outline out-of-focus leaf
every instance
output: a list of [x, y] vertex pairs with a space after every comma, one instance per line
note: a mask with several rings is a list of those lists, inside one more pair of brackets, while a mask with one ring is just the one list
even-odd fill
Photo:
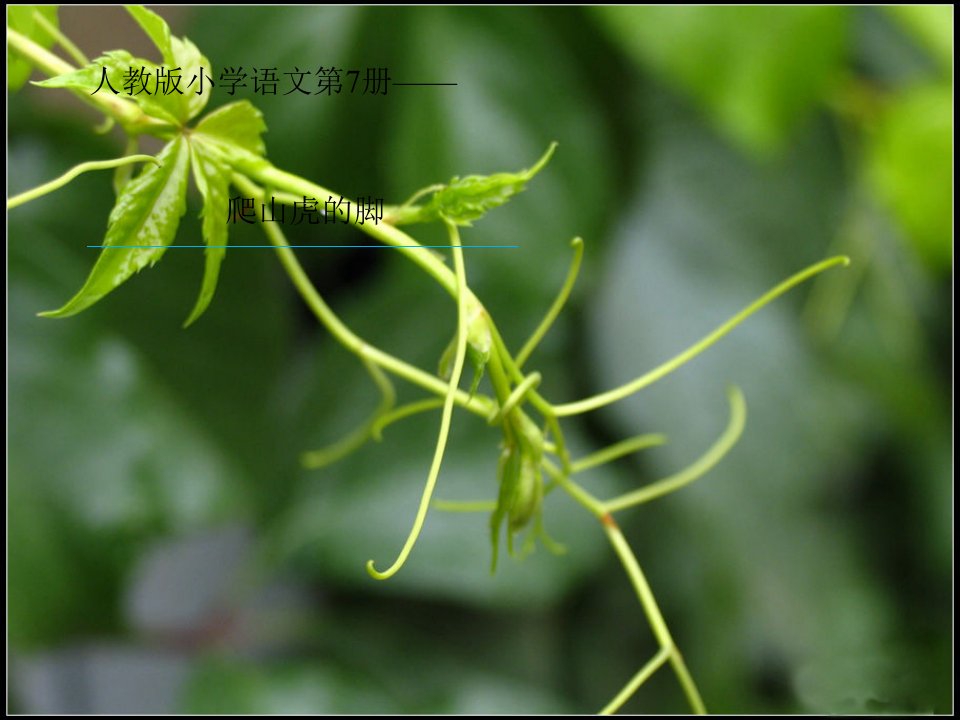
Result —
[[102, 556], [91, 568], [90, 560], [97, 557], [98, 546], [77, 527], [76, 523], [46, 489], [30, 482], [29, 458], [19, 449], [11, 449], [7, 489], [10, 512], [7, 539], [8, 580], [11, 584], [8, 596], [8, 613], [9, 641], [12, 648], [19, 650], [56, 643], [75, 632], [109, 627], [109, 617], [115, 604], [108, 595], [117, 590], [117, 583], [107, 580]]
[[949, 271], [952, 259], [953, 149], [953, 103], [950, 85], [938, 84], [912, 88], [894, 97], [884, 111], [870, 147], [869, 170], [871, 179], [876, 190], [893, 211], [902, 228], [928, 266], [941, 272]]
[[[175, 711], [177, 697], [190, 670], [191, 660], [182, 653], [100, 640], [91, 640], [18, 657], [14, 665], [20, 712], [33, 715], [168, 715]], [[75, 692], [79, 684], [83, 692]]]
[[152, 266], [161, 258], [166, 248], [174, 241], [180, 218], [186, 210], [185, 197], [189, 163], [189, 149], [183, 137], [177, 137], [166, 146], [157, 157], [160, 166], [150, 165], [124, 187], [108, 220], [108, 229], [99, 258], [81, 290], [59, 310], [41, 313], [44, 317], [65, 317], [76, 314], [95, 303], [148, 264]]
[[777, 148], [829, 89], [844, 58], [846, 9], [835, 7], [659, 7], [599, 7], [595, 11], [611, 34], [629, 54], [693, 98], [723, 132], [746, 149], [763, 153]]
[[[543, 649], [558, 641], [565, 631], [547, 616], [520, 606], [513, 611], [481, 612], [470, 608], [461, 614], [438, 613], [435, 601], [411, 602], [389, 597], [383, 599], [402, 615], [403, 622], [380, 623], [380, 606], [348, 603], [327, 616], [314, 633], [326, 656], [338, 658], [345, 667], [358, 670], [364, 679], [371, 679], [392, 697], [395, 712], [461, 714], [522, 713], [567, 713], [584, 707], [565, 703], [554, 679], [564, 661]], [[403, 648], [403, 663], [397, 663], [397, 648]]]
[[11, 503], [9, 569], [11, 639], [17, 649], [64, 641], [76, 635], [112, 630], [120, 625], [116, 612], [121, 578], [143, 540], [156, 533], [204, 526], [243, 504], [236, 492], [236, 470], [205, 436], [203, 430], [157, 383], [145, 362], [125, 340], [105, 331], [99, 315], [84, 315], [66, 323], [51, 324], [34, 316], [35, 306], [52, 301], [53, 285], [24, 273], [24, 255], [36, 254], [49, 277], [64, 275], [64, 251], [43, 229], [16, 222], [17, 237], [31, 237], [30, 251], [18, 247], [14, 257], [17, 275], [10, 289], [10, 373], [17, 381], [11, 386], [10, 410], [18, 420], [10, 426], [9, 490]]
[[185, 327], [195, 322], [206, 309], [214, 294], [221, 264], [225, 255], [228, 236], [228, 207], [229, 169], [205, 151], [202, 143], [190, 142], [193, 175], [204, 202], [203, 210], [201, 215], [203, 240], [206, 245], [204, 275], [201, 291], [196, 303], [185, 323]]
[[[84, 528], [109, 531], [125, 529], [142, 532], [161, 527], [191, 527], [215, 517], [218, 504], [223, 506], [229, 472], [222, 458], [156, 385], [142, 359], [122, 340], [96, 332], [79, 320], [57, 326], [67, 329], [77, 322], [77, 330], [47, 331], [48, 338], [42, 338], [33, 319], [18, 321], [17, 338], [23, 338], [10, 366], [18, 372], [19, 383], [10, 406], [30, 410], [11, 432], [11, 442], [16, 441], [25, 482], [29, 477]], [[16, 308], [20, 313], [34, 296], [18, 292]], [[56, 452], [50, 452], [50, 437], [56, 434]]]
[[[312, 626], [300, 630], [301, 645], [311, 648], [312, 659], [257, 664], [217, 657], [202, 661], [188, 690], [185, 707], [192, 710], [194, 702], [217, 703], [222, 709], [255, 700], [242, 690], [238, 693], [225, 692], [217, 702], [210, 696], [211, 684], [218, 685], [229, 676], [246, 678], [263, 700], [261, 691], [297, 676], [316, 678], [319, 692], [312, 695], [313, 702], [353, 706], [357, 712], [475, 714], [522, 712], [531, 714], [569, 712], [578, 708], [565, 702], [552, 679], [561, 663], [557, 657], [542, 650], [560, 637], [557, 626], [546, 617], [521, 609], [514, 612], [486, 613], [469, 610], [460, 613], [438, 612], [435, 600], [421, 603], [385, 598], [396, 621], [382, 623], [382, 603], [353, 601], [347, 595], [342, 602], [332, 598], [315, 617]], [[397, 662], [398, 648], [402, 648], [403, 662]], [[367, 699], [354, 694], [367, 691]]]
[[354, 713], [373, 714], [386, 714], [394, 709], [389, 699], [376, 684], [332, 667], [313, 663], [301, 663], [269, 668], [236, 661], [210, 661], [200, 668], [190, 682], [185, 698], [185, 712], [206, 714], [301, 715]]
[[[454, 662], [461, 672], [450, 673], [449, 651], [439, 645], [435, 666], [425, 652], [410, 647], [407, 663], [388, 670], [391, 678], [315, 662], [292, 662], [265, 666], [236, 660], [212, 659], [203, 663], [188, 684], [183, 706], [185, 712], [209, 714], [286, 714], [301, 715], [357, 713], [365, 714], [416, 713], [466, 714], [470, 715], [522, 713], [560, 713], [571, 710], [556, 699], [526, 683]], [[429, 640], [421, 640], [416, 647], [429, 650]], [[433, 678], [414, 672], [412, 668], [434, 674]], [[409, 679], [406, 685], [396, 681], [397, 676]], [[361, 667], [369, 670], [370, 661], [361, 661]]]
[[797, 673], [796, 682], [798, 694], [809, 712], [814, 713], [876, 715], [901, 714], [907, 715], [932, 714], [936, 711], [932, 704], [918, 704], [913, 692], [922, 670], [906, 652], [906, 647], [898, 647], [899, 654], [888, 651], [876, 654], [861, 654], [831, 658], [804, 667]]
[[884, 8], [900, 25], [906, 29], [933, 55], [944, 69], [949, 71], [952, 65], [954, 56], [954, 7], [947, 5], [889, 5]]
[[[34, 13], [38, 13], [54, 26], [58, 28], [57, 6], [13, 5], [7, 8], [7, 19], [8, 27], [20, 33], [29, 39], [45, 48], [50, 48], [56, 40], [35, 20]], [[7, 85], [9, 91], [15, 91], [24, 85], [29, 78], [33, 68], [32, 64], [18, 53], [12, 50], [8, 43], [7, 52]]]

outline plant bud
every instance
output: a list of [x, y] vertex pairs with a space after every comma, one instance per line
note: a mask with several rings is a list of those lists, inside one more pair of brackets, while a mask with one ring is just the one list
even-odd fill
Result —
[[512, 534], [524, 528], [539, 509], [543, 498], [543, 487], [541, 471], [538, 462], [528, 453], [523, 453], [521, 460], [518, 482], [509, 511], [509, 529]]

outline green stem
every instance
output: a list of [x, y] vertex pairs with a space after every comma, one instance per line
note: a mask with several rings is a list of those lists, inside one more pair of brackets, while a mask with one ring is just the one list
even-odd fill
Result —
[[629, 700], [640, 687], [644, 683], [670, 658], [672, 652], [667, 648], [661, 648], [659, 652], [646, 664], [638, 672], [624, 687], [598, 714], [603, 715], [613, 714]]
[[645, 449], [665, 444], [667, 440], [666, 436], [659, 434], [648, 434], [637, 436], [621, 441], [589, 455], [571, 464], [571, 473], [576, 474], [600, 465], [608, 463], [625, 456]]
[[[570, 475], [570, 460], [566, 442], [552, 405], [537, 392], [535, 388], [527, 392], [527, 398], [533, 406], [543, 417], [549, 430], [554, 437], [555, 447], [554, 451], [561, 460], [564, 472]], [[501, 358], [504, 369], [515, 382], [521, 383], [526, 379], [510, 353], [492, 318], [488, 318], [488, 324], [493, 342], [496, 355]]]
[[702, 715], [707, 714], [707, 711], [694, 680], [687, 667], [684, 659], [678, 648], [674, 647], [669, 659], [671, 663], [694, 713]]
[[[668, 653], [670, 661], [693, 711], [698, 714], [704, 714], [706, 710], [696, 685], [671, 635], [650, 587], [634, 554], [613, 517], [606, 509], [606, 504], [594, 497], [544, 458], [542, 465], [545, 471], [575, 500], [600, 520], [604, 530], [635, 590], [653, 632], [662, 650]], [[649, 675], [637, 682], [631, 681], [606, 709], [610, 708], [618, 701], [622, 705]]]
[[[405, 233], [387, 223], [374, 224], [365, 223], [357, 227], [372, 237], [388, 245], [396, 247], [415, 263], [419, 265], [451, 294], [455, 296], [456, 277], [438, 257]], [[296, 196], [304, 196], [320, 198], [334, 195], [331, 191], [317, 184], [269, 165], [265, 166], [257, 165], [242, 168], [244, 172], [262, 183]], [[489, 369], [496, 393], [502, 405], [510, 395], [509, 382], [503, 374], [502, 367], [520, 383], [524, 380], [522, 373], [507, 349], [493, 322], [487, 318], [496, 349], [491, 358]], [[545, 418], [558, 447], [558, 452], [565, 470], [569, 471], [569, 457], [562, 432], [557, 422], [554, 408], [536, 392], [530, 392], [527, 396], [531, 402]], [[579, 267], [579, 258], [582, 253], [582, 243], [577, 237], [572, 243], [576, 251], [574, 263], [563, 290], [544, 321], [535, 333], [545, 334], [553, 320], [551, 315], [565, 300]], [[483, 307], [474, 294], [467, 288], [468, 303]], [[341, 208], [341, 216], [349, 222], [348, 211]]]
[[415, 222], [420, 215], [421, 208], [415, 205], [416, 201], [429, 194], [441, 190], [446, 187], [444, 184], [438, 183], [419, 190], [400, 206], [391, 206], [388, 208], [384, 208], [384, 220], [388, 223], [396, 226], [404, 223]]
[[[809, 277], [849, 260], [843, 256], [823, 261], [785, 280], [691, 347], [655, 369], [619, 388], [576, 402], [553, 406], [538, 394], [539, 372], [524, 376], [521, 369], [555, 321], [572, 290], [582, 260], [583, 246], [579, 238], [573, 239], [574, 257], [568, 276], [547, 313], [514, 359], [507, 349], [492, 320], [487, 318], [494, 344], [489, 367], [496, 398], [467, 394], [458, 388], [465, 363], [469, 307], [483, 308], [468, 287], [457, 226], [444, 218], [451, 238], [454, 269], [449, 268], [440, 257], [391, 224], [414, 218], [419, 210], [410, 206], [417, 196], [401, 207], [384, 209], [387, 222], [357, 224], [359, 229], [384, 244], [395, 247], [436, 280], [457, 302], [457, 335], [454, 368], [448, 383], [364, 342], [345, 325], [320, 296], [275, 224], [262, 225], [289, 277], [308, 306], [339, 343], [366, 363], [385, 396], [380, 408], [365, 426], [332, 447], [312, 457], [319, 462], [331, 461], [401, 417], [436, 407], [441, 400], [426, 400], [392, 411], [393, 392], [380, 367], [442, 397], [442, 416], [435, 452], [411, 532], [394, 563], [384, 573], [376, 570], [371, 559], [366, 566], [370, 575], [383, 580], [397, 572], [407, 559], [423, 527], [447, 444], [455, 404], [479, 415], [502, 420], [507, 436], [513, 431], [511, 422], [528, 421], [520, 408], [527, 400], [542, 414], [554, 441], [546, 445], [558, 454], [562, 469], [542, 458], [542, 468], [582, 506], [599, 519], [635, 591], [660, 649], [601, 712], [615, 712], [664, 664], [669, 660], [695, 713], [706, 712], [700, 694], [674, 642], [642, 569], [611, 513], [674, 491], [704, 474], [731, 448], [742, 432], [746, 409], [738, 389], [731, 390], [731, 417], [727, 429], [703, 457], [683, 471], [650, 486], [603, 503], [569, 478], [572, 472], [579, 472], [663, 441], [661, 436], [642, 436], [624, 441], [570, 464], [558, 417], [586, 412], [617, 401], [657, 381], [704, 351], [753, 313]], [[170, 124], [146, 115], [135, 103], [122, 97], [92, 96], [74, 88], [73, 93], [122, 125], [130, 135], [147, 132], [163, 137], [175, 130]], [[296, 202], [304, 195], [321, 199], [333, 195], [328, 189], [263, 162], [247, 165], [240, 163], [236, 169], [277, 191], [281, 202]], [[21, 34], [8, 28], [8, 47], [52, 77], [72, 72], [75, 68]], [[145, 155], [133, 155], [115, 160], [84, 163], [51, 182], [8, 200], [8, 209], [60, 188], [82, 172], [156, 159]], [[42, 27], [82, 65], [88, 64], [80, 50], [42, 17], [37, 16]], [[458, 511], [496, 510], [497, 502], [434, 502], [434, 507]], [[263, 199], [264, 191], [239, 172], [233, 176], [234, 184], [249, 195]], [[548, 159], [553, 147], [529, 173], [534, 174]], [[349, 222], [349, 210], [339, 214]]]
[[596, 498], [578, 484], [573, 481], [563, 472], [547, 459], [543, 458], [540, 463], [550, 477], [589, 512], [602, 521], [608, 515], [603, 502]]
[[91, 171], [116, 168], [125, 165], [143, 162], [152, 162], [160, 166], [159, 162], [154, 156], [141, 154], [137, 155], [130, 155], [115, 159], [100, 161], [91, 161], [79, 164], [57, 178], [25, 192], [8, 199], [6, 208], [9, 210], [57, 190], [66, 185], [80, 174]]
[[321, 449], [304, 452], [301, 456], [301, 463], [305, 469], [316, 470], [337, 462], [350, 454], [364, 445], [370, 437], [370, 421], [352, 431], [346, 436], [334, 443]]
[[578, 275], [583, 255], [583, 242], [581, 238], [577, 237], [570, 242], [574, 250], [574, 258], [564, 283], [561, 289], [546, 315], [519, 352], [515, 360], [517, 368], [521, 368], [546, 334], [559, 314], [568, 298]]
[[405, 563], [422, 530], [439, 474], [449, 435], [455, 396], [465, 363], [467, 340], [466, 280], [464, 263], [459, 234], [455, 225], [449, 221], [445, 221], [451, 238], [457, 283], [457, 339], [456, 354], [442, 413], [441, 424], [434, 456], [415, 519], [406, 541], [394, 563], [385, 571], [377, 571], [373, 559], [367, 562], [366, 568], [369, 575], [378, 580], [386, 580], [393, 576]]
[[[123, 189], [128, 183], [132, 177], [133, 168], [129, 165], [124, 165], [115, 169], [113, 177], [113, 187], [115, 196], [119, 196]], [[136, 155], [139, 149], [139, 140], [137, 136], [128, 137], [125, 149], [125, 156], [131, 156]], [[108, 117], [107, 121], [113, 122]]]
[[420, 413], [441, 408], [444, 403], [442, 398], [430, 398], [419, 401], [412, 402], [390, 411], [382, 414], [373, 422], [370, 428], [370, 433], [373, 438], [378, 441], [382, 439], [382, 431], [390, 425], [404, 418]]
[[699, 341], [671, 359], [640, 377], [615, 389], [575, 402], [553, 406], [556, 416], [568, 416], [587, 412], [621, 400], [656, 382], [692, 359], [715, 343], [751, 315], [772, 301], [807, 279], [837, 265], [849, 265], [849, 257], [838, 256], [815, 264], [792, 276], [779, 284], [746, 307]]
[[[457, 285], [455, 275], [442, 261], [437, 255], [426, 248], [420, 247], [418, 242], [402, 231], [387, 223], [378, 223], [366, 222], [355, 227], [383, 243], [397, 248], [415, 263], [419, 265], [445, 288], [451, 296], [456, 296]], [[340, 197], [340, 195], [301, 177], [278, 169], [274, 166], [257, 164], [249, 167], [240, 168], [243, 172], [264, 185], [298, 196], [314, 197], [320, 200], [331, 196]], [[340, 211], [342, 219], [349, 221], [347, 212], [342, 207]], [[472, 295], [468, 288], [468, 296]]]
[[607, 514], [602, 523], [605, 531], [633, 586], [653, 632], [662, 648], [669, 653], [671, 663], [692, 709], [696, 714], [705, 714], [706, 710], [699, 692], [675, 644], [649, 585], [633, 552], [615, 521]]
[[730, 416], [727, 427], [723, 433], [707, 451], [694, 463], [677, 473], [638, 490], [627, 493], [604, 503], [605, 509], [610, 513], [647, 502], [673, 492], [691, 483], [705, 474], [723, 458], [735, 444], [742, 433], [746, 420], [746, 405], [742, 392], [736, 387], [731, 387], [728, 392], [730, 408]]
[[501, 406], [487, 422], [492, 425], [496, 424], [501, 419], [507, 416], [514, 407], [524, 399], [525, 395], [538, 385], [542, 379], [540, 373], [533, 373], [524, 380], [524, 381], [517, 385]]
[[340, 440], [322, 449], [304, 453], [301, 457], [301, 462], [306, 468], [315, 469], [331, 464], [343, 458], [366, 443], [374, 434], [374, 429], [378, 420], [392, 409], [396, 399], [395, 389], [389, 379], [378, 366], [364, 358], [360, 358], [381, 394], [381, 401], [375, 411], [365, 423]]
[[38, 10], [33, 13], [33, 20], [57, 43], [71, 56], [71, 58], [81, 66], [89, 65], [89, 61], [81, 50], [65, 35], [55, 26], [48, 21]]
[[[279, 229], [271, 224], [260, 224], [274, 246], [281, 263], [306, 304], [339, 343], [353, 353], [437, 395], [446, 396], [449, 386], [438, 378], [366, 343], [349, 329], [329, 307], [317, 292]], [[470, 396], [467, 392], [458, 390], [454, 396], [456, 403], [468, 410], [483, 417], [489, 416], [496, 407], [491, 399], [481, 395]], [[233, 183], [246, 194], [255, 198], [263, 198], [261, 189], [241, 175], [235, 173], [232, 178]]]
[[503, 407], [508, 400], [510, 395], [510, 382], [504, 367], [504, 362], [509, 356], [500, 352], [499, 348], [495, 345], [487, 366], [490, 374], [490, 378], [498, 404], [498, 410]]

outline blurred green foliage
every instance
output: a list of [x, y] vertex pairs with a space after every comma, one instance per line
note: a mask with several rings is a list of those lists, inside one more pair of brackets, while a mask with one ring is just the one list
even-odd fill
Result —
[[[468, 253], [467, 276], [514, 348], [527, 336], [562, 283], [574, 234], [586, 240], [585, 270], [570, 307], [529, 365], [544, 375], [543, 394], [560, 402], [607, 389], [662, 361], [797, 268], [836, 251], [852, 255], [853, 268], [786, 297], [678, 374], [625, 403], [583, 419], [571, 441], [580, 453], [640, 431], [666, 431], [672, 442], [587, 481], [601, 497], [654, 479], [690, 462], [723, 426], [725, 384], [742, 384], [751, 411], [744, 437], [728, 459], [696, 486], [622, 518], [710, 710], [721, 712], [947, 712], [951, 706], [951, 587], [950, 284], [952, 280], [952, 10], [845, 8], [209, 8], [188, 11], [170, 24], [221, 67], [388, 67], [394, 82], [458, 82], [457, 87], [392, 87], [387, 96], [246, 96], [264, 113], [271, 162], [342, 192], [401, 202], [418, 188], [459, 176], [527, 167], [555, 139], [558, 153], [522, 195], [463, 232], [465, 244], [520, 244], [520, 249]], [[621, 571], [592, 518], [557, 493], [546, 503], [546, 527], [570, 552], [505, 562], [490, 578], [487, 517], [432, 514], [409, 564], [387, 584], [370, 581], [362, 562], [394, 553], [414, 512], [438, 420], [430, 414], [386, 430], [383, 442], [318, 473], [298, 467], [300, 452], [335, 440], [369, 413], [378, 399], [362, 367], [327, 337], [307, 314], [268, 250], [228, 251], [215, 299], [196, 325], [180, 330], [203, 273], [199, 252], [176, 250], [84, 314], [59, 322], [34, 316], [71, 296], [90, 269], [113, 202], [109, 176], [91, 175], [9, 214], [8, 616], [14, 663], [106, 638], [160, 651], [175, 641], [139, 629], [124, 608], [144, 555], [164, 542], [241, 524], [255, 529], [255, 550], [243, 579], [223, 591], [223, 606], [236, 611], [248, 591], [280, 578], [307, 591], [311, 600], [291, 629], [231, 625], [226, 638], [200, 626], [185, 658], [189, 677], [168, 708], [202, 712], [584, 712], [599, 708], [656, 648]], [[300, 253], [317, 287], [358, 333], [421, 367], [433, 368], [454, 330], [455, 306], [410, 263], [380, 249]], [[11, 193], [32, 187], [78, 162], [121, 155], [119, 136], [92, 134], [95, 116], [72, 100], [51, 113], [44, 90], [28, 86], [10, 98], [8, 150]], [[492, 498], [496, 492], [497, 435], [473, 417], [457, 416], [437, 494], [446, 499]], [[655, 677], [625, 709], [638, 712], [685, 711], [681, 693], [667, 674]], [[341, 226], [287, 227], [291, 243], [356, 244], [357, 235]], [[200, 201], [192, 198], [177, 243], [198, 244]], [[117, 48], [139, 31], [129, 18], [108, 16]], [[260, 244], [256, 229], [234, 226], [230, 244]], [[65, 33], [91, 10], [71, 8], [60, 15]], [[36, 704], [27, 683], [13, 688], [24, 710]], [[214, 93], [211, 108], [236, 99]]]
[[847, 13], [842, 7], [675, 7], [663, 6], [641, 8], [603, 7], [596, 10], [625, 51], [692, 96], [714, 122], [734, 140], [755, 151], [765, 151], [783, 144], [793, 128], [807, 117], [812, 106], [825, 95], [831, 82], [836, 82], [844, 59]]
[[[43, 19], [55, 28], [58, 24], [56, 7], [50, 6], [14, 6], [8, 9], [7, 22], [8, 26], [19, 32], [45, 48], [49, 48], [54, 43], [54, 39], [41, 22], [37, 21], [35, 13], [39, 12]], [[29, 78], [33, 69], [31, 63], [9, 48], [7, 52], [7, 85], [9, 90], [18, 90]]]
[[947, 82], [914, 87], [902, 92], [896, 101], [887, 108], [878, 122], [871, 150], [873, 179], [878, 195], [887, 202], [902, 224], [903, 229], [923, 257], [931, 266], [944, 271], [952, 265], [952, 244], [943, 240], [950, 237], [952, 228], [952, 168], [948, 160], [952, 155], [953, 109], [952, 88]]

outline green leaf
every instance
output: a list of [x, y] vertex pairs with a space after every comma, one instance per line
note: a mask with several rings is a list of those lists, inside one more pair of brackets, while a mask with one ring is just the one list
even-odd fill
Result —
[[761, 152], [776, 149], [806, 112], [825, 94], [842, 62], [845, 43], [845, 9], [836, 7], [602, 7], [595, 10], [611, 34], [629, 54], [692, 97], [726, 135], [750, 151]]
[[221, 164], [218, 159], [207, 152], [202, 144], [190, 144], [193, 175], [204, 201], [204, 207], [201, 215], [203, 240], [206, 245], [204, 276], [200, 294], [194, 307], [183, 327], [189, 326], [199, 318], [207, 308], [215, 292], [221, 264], [223, 260], [228, 237], [227, 229], [229, 169]]
[[244, 100], [223, 106], [205, 116], [196, 126], [194, 133], [203, 135], [205, 140], [215, 141], [227, 149], [237, 148], [262, 157], [266, 151], [261, 135], [267, 129], [260, 111], [248, 101]]
[[[11, 589], [8, 598], [9, 643], [18, 650], [60, 642], [77, 630], [88, 631], [110, 612], [109, 604], [105, 597], [113, 588], [105, 579], [107, 563], [100, 557], [99, 588], [85, 576], [83, 559], [90, 556], [96, 545], [59, 504], [53, 501], [45, 486], [29, 481], [38, 479], [35, 466], [28, 466], [30, 449], [18, 446], [8, 469], [8, 499], [11, 509], [8, 528], [8, 577]], [[18, 407], [29, 415], [31, 407]]]
[[919, 254], [931, 269], [949, 271], [952, 258], [952, 205], [953, 193], [952, 162], [953, 104], [950, 84], [939, 84], [910, 89], [897, 96], [884, 111], [870, 147], [868, 171], [876, 191], [892, 210], [900, 225]]
[[209, 61], [189, 39], [172, 37], [171, 44], [173, 55], [172, 66], [181, 70], [183, 95], [172, 95], [180, 101], [179, 117], [183, 124], [194, 118], [203, 110], [210, 98], [213, 86], [211, 80], [213, 72]]
[[[98, 260], [81, 290], [60, 309], [39, 314], [45, 317], [66, 317], [77, 313], [92, 305], [148, 264], [153, 265], [162, 257], [166, 247], [174, 240], [181, 216], [185, 211], [185, 197], [189, 158], [189, 150], [184, 139], [179, 136], [166, 146], [157, 157], [162, 166], [149, 166], [123, 189], [110, 215], [103, 249]], [[113, 249], [118, 246], [150, 246], [130, 249]]]
[[157, 345], [166, 345], [181, 355], [195, 353], [211, 364], [195, 375], [207, 381], [218, 372], [210, 342], [201, 348], [170, 323], [160, 332], [157, 312], [169, 314], [171, 303], [152, 297], [124, 308], [109, 302], [103, 312], [83, 314], [69, 322], [51, 323], [34, 316], [36, 307], [50, 307], [63, 295], [62, 284], [86, 251], [65, 247], [46, 216], [72, 220], [77, 236], [87, 232], [76, 220], [96, 198], [110, 195], [105, 183], [96, 192], [74, 192], [53, 212], [37, 213], [38, 222], [27, 217], [11, 218], [11, 230], [31, 241], [11, 250], [10, 313], [10, 413], [18, 419], [10, 427], [8, 558], [10, 643], [17, 651], [55, 647], [84, 638], [118, 632], [122, 626], [122, 591], [137, 555], [160, 538], [186, 532], [196, 532], [242, 514], [245, 466], [237, 461], [230, 444], [197, 411], [196, 403], [211, 400], [222, 410], [223, 396], [198, 388], [179, 388], [170, 375], [192, 372], [159, 358], [115, 321], [126, 313], [127, 325], [149, 328]]
[[[98, 92], [111, 93], [111, 86], [118, 97], [134, 100], [145, 113], [180, 127], [200, 113], [208, 101], [213, 87], [208, 79], [212, 72], [209, 62], [188, 39], [169, 38], [173, 59], [166, 65], [159, 65], [149, 60], [135, 57], [125, 50], [108, 51], [84, 68], [35, 83], [42, 87], [75, 89], [90, 94]], [[171, 82], [164, 88], [159, 85], [158, 71], [164, 72], [169, 80], [171, 70], [179, 70], [180, 83]], [[146, 82], [137, 80], [125, 89], [124, 78], [130, 76], [131, 69], [139, 71]], [[104, 71], [108, 78], [104, 82]]]
[[[131, 68], [137, 69], [146, 77], [155, 78], [158, 66], [150, 61], [135, 57], [125, 50], [113, 50], [106, 53], [92, 62], [84, 68], [35, 83], [39, 87], [76, 89], [92, 95], [97, 92], [110, 93], [107, 82], [117, 91], [116, 97], [132, 100], [138, 104], [145, 113], [175, 125], [181, 125], [182, 100], [180, 95], [176, 93], [168, 95], [158, 94], [151, 89], [154, 85], [151, 79], [146, 81], [148, 91], [135, 92], [140, 88], [138, 81], [132, 86], [129, 93], [123, 89], [123, 76], [129, 76]], [[103, 80], [106, 71], [107, 81]]]
[[181, 90], [183, 95], [176, 93], [169, 96], [178, 106], [175, 113], [180, 122], [186, 122], [198, 115], [208, 102], [211, 93], [205, 90], [198, 93], [201, 88], [201, 72], [212, 76], [212, 71], [209, 61], [192, 42], [185, 38], [178, 38], [171, 35], [169, 27], [163, 18], [142, 6], [127, 6], [128, 11], [153, 41], [161, 52], [167, 70], [179, 68], [182, 80]]
[[949, 5], [891, 5], [884, 8], [896, 21], [916, 38], [937, 60], [945, 70], [949, 71], [953, 64], [954, 26], [954, 8]]
[[217, 159], [220, 164], [226, 167], [233, 166], [248, 172], [254, 171], [270, 164], [263, 157], [265, 146], [260, 136], [266, 129], [261, 113], [247, 101], [240, 101], [222, 107], [203, 118], [196, 127], [191, 136], [193, 145], [202, 144], [207, 156]]
[[419, 215], [415, 221], [430, 222], [445, 217], [462, 226], [470, 226], [472, 221], [480, 218], [488, 211], [504, 204], [517, 194], [523, 191], [528, 183], [549, 161], [558, 145], [554, 142], [532, 168], [515, 173], [500, 173], [487, 176], [473, 175], [462, 178], [454, 177], [449, 184], [434, 193], [430, 201], [420, 209]]
[[[51, 48], [55, 40], [36, 20], [34, 13], [38, 13], [51, 23], [54, 27], [58, 27], [57, 6], [45, 6], [25, 5], [8, 7], [7, 23], [9, 28], [16, 31], [45, 48]], [[32, 64], [18, 53], [12, 51], [8, 44], [7, 55], [7, 83], [9, 91], [16, 91], [28, 80], [33, 68]]]
[[160, 51], [165, 63], [175, 66], [175, 59], [171, 44], [171, 36], [169, 27], [164, 19], [155, 13], [140, 5], [129, 5], [125, 8], [151, 39]]

